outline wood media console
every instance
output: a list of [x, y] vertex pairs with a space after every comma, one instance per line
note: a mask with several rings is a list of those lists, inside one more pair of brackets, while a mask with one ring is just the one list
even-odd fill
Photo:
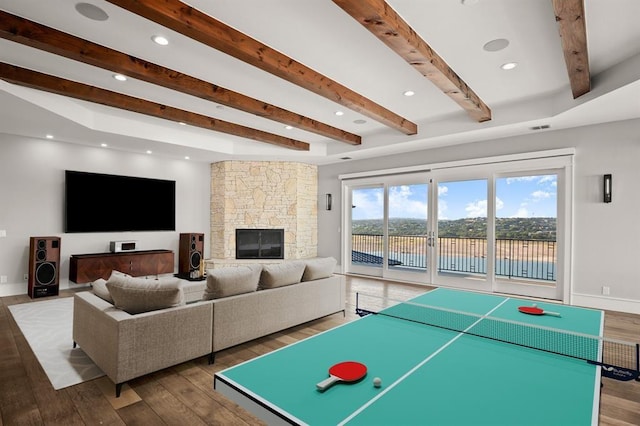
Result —
[[107, 279], [110, 277], [112, 271], [115, 270], [134, 276], [140, 276], [166, 274], [173, 273], [175, 265], [174, 260], [174, 252], [170, 250], [149, 250], [143, 251], [71, 255], [70, 260], [70, 281], [79, 284], [91, 282], [100, 278]]

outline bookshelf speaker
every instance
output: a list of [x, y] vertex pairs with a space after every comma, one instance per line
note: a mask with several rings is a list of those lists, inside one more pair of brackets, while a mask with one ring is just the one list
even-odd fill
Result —
[[31, 298], [35, 298], [58, 295], [59, 291], [60, 244], [61, 240], [59, 237], [30, 237], [28, 281], [28, 293]]
[[200, 278], [200, 265], [204, 255], [204, 234], [200, 233], [180, 233], [179, 254], [179, 266], [178, 271], [180, 275], [191, 278]]

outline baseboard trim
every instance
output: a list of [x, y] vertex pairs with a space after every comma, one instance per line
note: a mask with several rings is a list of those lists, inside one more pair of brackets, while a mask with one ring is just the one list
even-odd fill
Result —
[[627, 299], [616, 298], [597, 295], [599, 296], [577, 293], [573, 293], [571, 297], [572, 303], [570, 304], [599, 309], [615, 311], [636, 314], [640, 314], [640, 301]]

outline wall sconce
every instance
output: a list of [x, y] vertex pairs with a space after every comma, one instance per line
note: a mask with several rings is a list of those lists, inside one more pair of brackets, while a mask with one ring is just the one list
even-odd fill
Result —
[[330, 211], [332, 208], [332, 195], [329, 193], [328, 192], [325, 196], [325, 206], [326, 210]]
[[604, 203], [610, 203], [612, 200], [612, 175], [610, 174], [605, 174], [603, 177], [603, 199]]

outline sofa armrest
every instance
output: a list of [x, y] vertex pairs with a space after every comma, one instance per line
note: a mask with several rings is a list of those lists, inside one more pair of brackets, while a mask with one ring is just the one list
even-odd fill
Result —
[[[129, 314], [118, 310], [109, 303], [89, 292], [81, 292], [74, 295], [72, 336], [75, 343], [79, 344], [81, 348], [98, 366], [101, 370], [115, 382], [117, 374], [117, 353], [116, 349], [118, 345], [118, 316], [129, 316]], [[120, 313], [125, 315], [118, 315]]]
[[74, 295], [74, 315], [73, 338], [87, 354], [105, 373], [115, 384], [122, 383], [136, 377], [205, 355], [211, 352], [212, 320], [212, 307], [210, 302], [198, 302], [193, 304], [132, 315], [118, 309], [89, 292], [82, 292]]

